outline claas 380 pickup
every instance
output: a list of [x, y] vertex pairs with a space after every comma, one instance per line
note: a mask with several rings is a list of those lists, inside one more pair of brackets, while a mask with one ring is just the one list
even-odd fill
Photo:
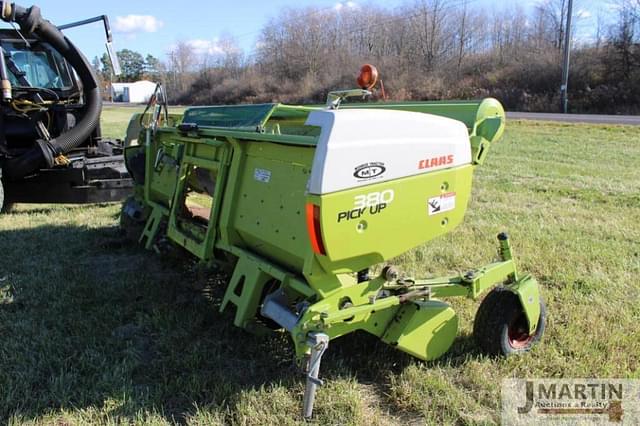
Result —
[[472, 102], [348, 103], [343, 100], [370, 94], [369, 87], [331, 93], [326, 106], [293, 106], [278, 104], [194, 107], [177, 116], [167, 114], [160, 92], [148, 126], [140, 131], [138, 145], [127, 148], [125, 155], [136, 193], [123, 206], [122, 223], [146, 248], [155, 248], [160, 240], [179, 246], [205, 263], [232, 270], [220, 310], [235, 308], [234, 325], [253, 331], [270, 327], [290, 332], [298, 359], [305, 360], [307, 379], [303, 415], [311, 417], [322, 356], [331, 340], [362, 329], [385, 342], [423, 361], [442, 356], [453, 343], [458, 327], [458, 316], [443, 299], [460, 296], [476, 298], [489, 289], [474, 320], [474, 335], [480, 347], [494, 356], [525, 352], [541, 338], [546, 314], [535, 278], [516, 270], [509, 239], [505, 233], [498, 235], [498, 258], [493, 262], [461, 275], [424, 279], [408, 278], [385, 262], [456, 228], [462, 221], [470, 199], [474, 169], [483, 164], [492, 144], [499, 140], [505, 127], [505, 114], [499, 102], [493, 99]]

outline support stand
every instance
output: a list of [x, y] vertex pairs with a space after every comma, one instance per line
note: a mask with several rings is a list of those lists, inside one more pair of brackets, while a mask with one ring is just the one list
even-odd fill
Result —
[[318, 386], [322, 385], [322, 381], [318, 378], [319, 374], [321, 359], [329, 344], [329, 336], [323, 333], [311, 333], [309, 336], [309, 345], [311, 348], [311, 352], [307, 377], [306, 386], [303, 403], [303, 415], [305, 419], [310, 419], [312, 415], [316, 392]]

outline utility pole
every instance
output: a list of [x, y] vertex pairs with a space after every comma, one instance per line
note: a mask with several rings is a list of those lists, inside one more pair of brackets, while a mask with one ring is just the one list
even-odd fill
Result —
[[573, 0], [568, 0], [568, 5], [565, 31], [564, 50], [563, 73], [561, 89], [562, 105], [562, 109], [565, 114], [568, 112], [568, 90], [569, 70], [570, 60], [571, 38], [571, 26], [572, 18]]

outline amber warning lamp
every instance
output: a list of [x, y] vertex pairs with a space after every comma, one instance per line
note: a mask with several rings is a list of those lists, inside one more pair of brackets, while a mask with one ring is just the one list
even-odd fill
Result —
[[361, 67], [359, 75], [357, 79], [357, 83], [360, 88], [364, 90], [372, 91], [378, 83], [378, 80], [380, 83], [381, 96], [386, 101], [386, 96], [382, 80], [379, 80], [379, 75], [377, 68], [374, 65], [366, 64]]

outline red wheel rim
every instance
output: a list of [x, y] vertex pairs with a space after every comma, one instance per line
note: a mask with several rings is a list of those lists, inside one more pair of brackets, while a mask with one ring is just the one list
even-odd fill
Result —
[[508, 330], [508, 338], [509, 344], [512, 348], [517, 349], [526, 349], [534, 339], [535, 334], [529, 334], [527, 324], [526, 318], [522, 315], [517, 319], [513, 323], [509, 325]]

